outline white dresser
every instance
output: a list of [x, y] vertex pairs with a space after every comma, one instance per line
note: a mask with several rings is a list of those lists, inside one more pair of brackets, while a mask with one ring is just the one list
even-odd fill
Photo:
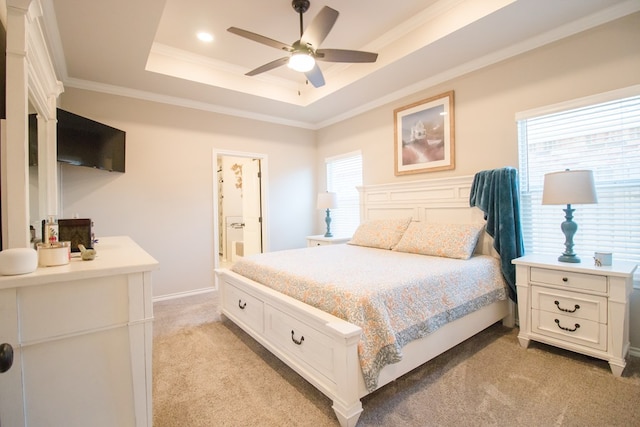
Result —
[[629, 262], [614, 262], [612, 266], [596, 267], [591, 259], [583, 259], [582, 263], [560, 263], [555, 256], [537, 255], [529, 255], [513, 260], [516, 267], [516, 278], [520, 332], [517, 339], [525, 349], [531, 340], [542, 342], [608, 361], [614, 375], [620, 376], [626, 365], [625, 358], [629, 349], [629, 301], [632, 290], [632, 282], [636, 264]]
[[152, 425], [152, 302], [151, 272], [159, 263], [127, 237], [100, 238], [96, 259], [88, 262], [74, 257], [68, 265], [40, 268], [33, 273], [16, 276], [0, 276], [0, 343], [8, 343], [14, 348], [14, 362], [11, 369], [0, 375], [0, 422], [2, 426], [20, 427], [65, 426], [145, 427]]

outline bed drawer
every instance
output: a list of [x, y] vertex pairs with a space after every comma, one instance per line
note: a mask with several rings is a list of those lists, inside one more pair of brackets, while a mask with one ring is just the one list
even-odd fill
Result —
[[607, 342], [607, 325], [590, 320], [574, 318], [570, 316], [532, 309], [532, 332], [547, 336], [600, 350], [606, 350]]
[[264, 320], [264, 303], [259, 299], [226, 282], [223, 287], [224, 296], [223, 301], [224, 308], [227, 314], [234, 319], [244, 324], [257, 332], [262, 333], [264, 330], [263, 324]]
[[599, 292], [603, 294], [607, 292], [607, 277], [598, 275], [579, 273], [532, 267], [530, 273], [532, 282], [542, 283], [574, 289]]
[[330, 381], [335, 383], [334, 355], [333, 344], [330, 338], [316, 329], [267, 304], [265, 304], [265, 334], [271, 342], [275, 344], [281, 350], [298, 360], [325, 377]]
[[601, 296], [586, 294], [575, 292], [567, 292], [556, 289], [532, 286], [532, 308], [556, 314], [561, 314], [565, 316], [589, 320], [600, 323], [607, 323], [607, 298]]

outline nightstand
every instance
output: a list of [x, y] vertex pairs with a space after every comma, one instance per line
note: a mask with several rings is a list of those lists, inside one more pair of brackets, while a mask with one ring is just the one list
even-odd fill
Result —
[[307, 242], [308, 247], [328, 245], [347, 243], [351, 238], [349, 237], [324, 237], [324, 235], [315, 235], [311, 236], [306, 236]]
[[575, 264], [559, 262], [555, 256], [539, 255], [529, 255], [512, 260], [516, 267], [516, 278], [520, 331], [518, 338], [522, 347], [527, 348], [531, 339], [608, 361], [614, 376], [620, 376], [626, 365], [625, 358], [629, 349], [629, 302], [632, 289], [633, 274], [638, 264], [631, 262], [614, 262], [612, 266], [597, 267], [587, 260]]

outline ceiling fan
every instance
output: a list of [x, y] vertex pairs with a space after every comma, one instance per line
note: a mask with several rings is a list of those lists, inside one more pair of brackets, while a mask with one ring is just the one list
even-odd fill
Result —
[[229, 27], [228, 31], [235, 34], [277, 49], [289, 52], [288, 56], [275, 60], [246, 73], [247, 76], [253, 76], [270, 70], [286, 64], [296, 71], [303, 72], [310, 83], [316, 88], [324, 85], [325, 81], [322, 72], [315, 61], [354, 63], [370, 63], [376, 61], [378, 54], [369, 52], [338, 49], [319, 49], [320, 45], [328, 35], [338, 18], [339, 12], [326, 6], [318, 13], [306, 30], [303, 30], [303, 15], [308, 9], [311, 1], [305, 0], [292, 0], [292, 7], [300, 16], [300, 39], [291, 45], [286, 44], [258, 34], [235, 27]]

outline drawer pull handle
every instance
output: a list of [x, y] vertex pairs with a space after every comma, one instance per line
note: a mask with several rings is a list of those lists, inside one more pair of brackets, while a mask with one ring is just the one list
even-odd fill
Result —
[[301, 336], [300, 340], [296, 340], [294, 336], [295, 334], [293, 329], [291, 332], [291, 338], [293, 342], [297, 345], [301, 345], [304, 341], [304, 336]]
[[247, 304], [245, 301], [243, 304], [241, 299], [239, 299], [238, 304], [239, 308], [244, 310]]
[[570, 313], [575, 313], [581, 307], [577, 304], [575, 304], [574, 309], [569, 309], [561, 308], [559, 304], [560, 304], [560, 302], [556, 300], [557, 301], [554, 301], [555, 304], [560, 311]]
[[580, 325], [576, 323], [574, 328], [573, 329], [561, 326], [560, 324], [560, 320], [559, 319], [555, 319], [555, 323], [557, 324], [560, 329], [571, 332], [575, 332], [580, 326]]
[[562, 280], [562, 281], [566, 283], [567, 281], [568, 283], [568, 278], [567, 277], [563, 277]]

